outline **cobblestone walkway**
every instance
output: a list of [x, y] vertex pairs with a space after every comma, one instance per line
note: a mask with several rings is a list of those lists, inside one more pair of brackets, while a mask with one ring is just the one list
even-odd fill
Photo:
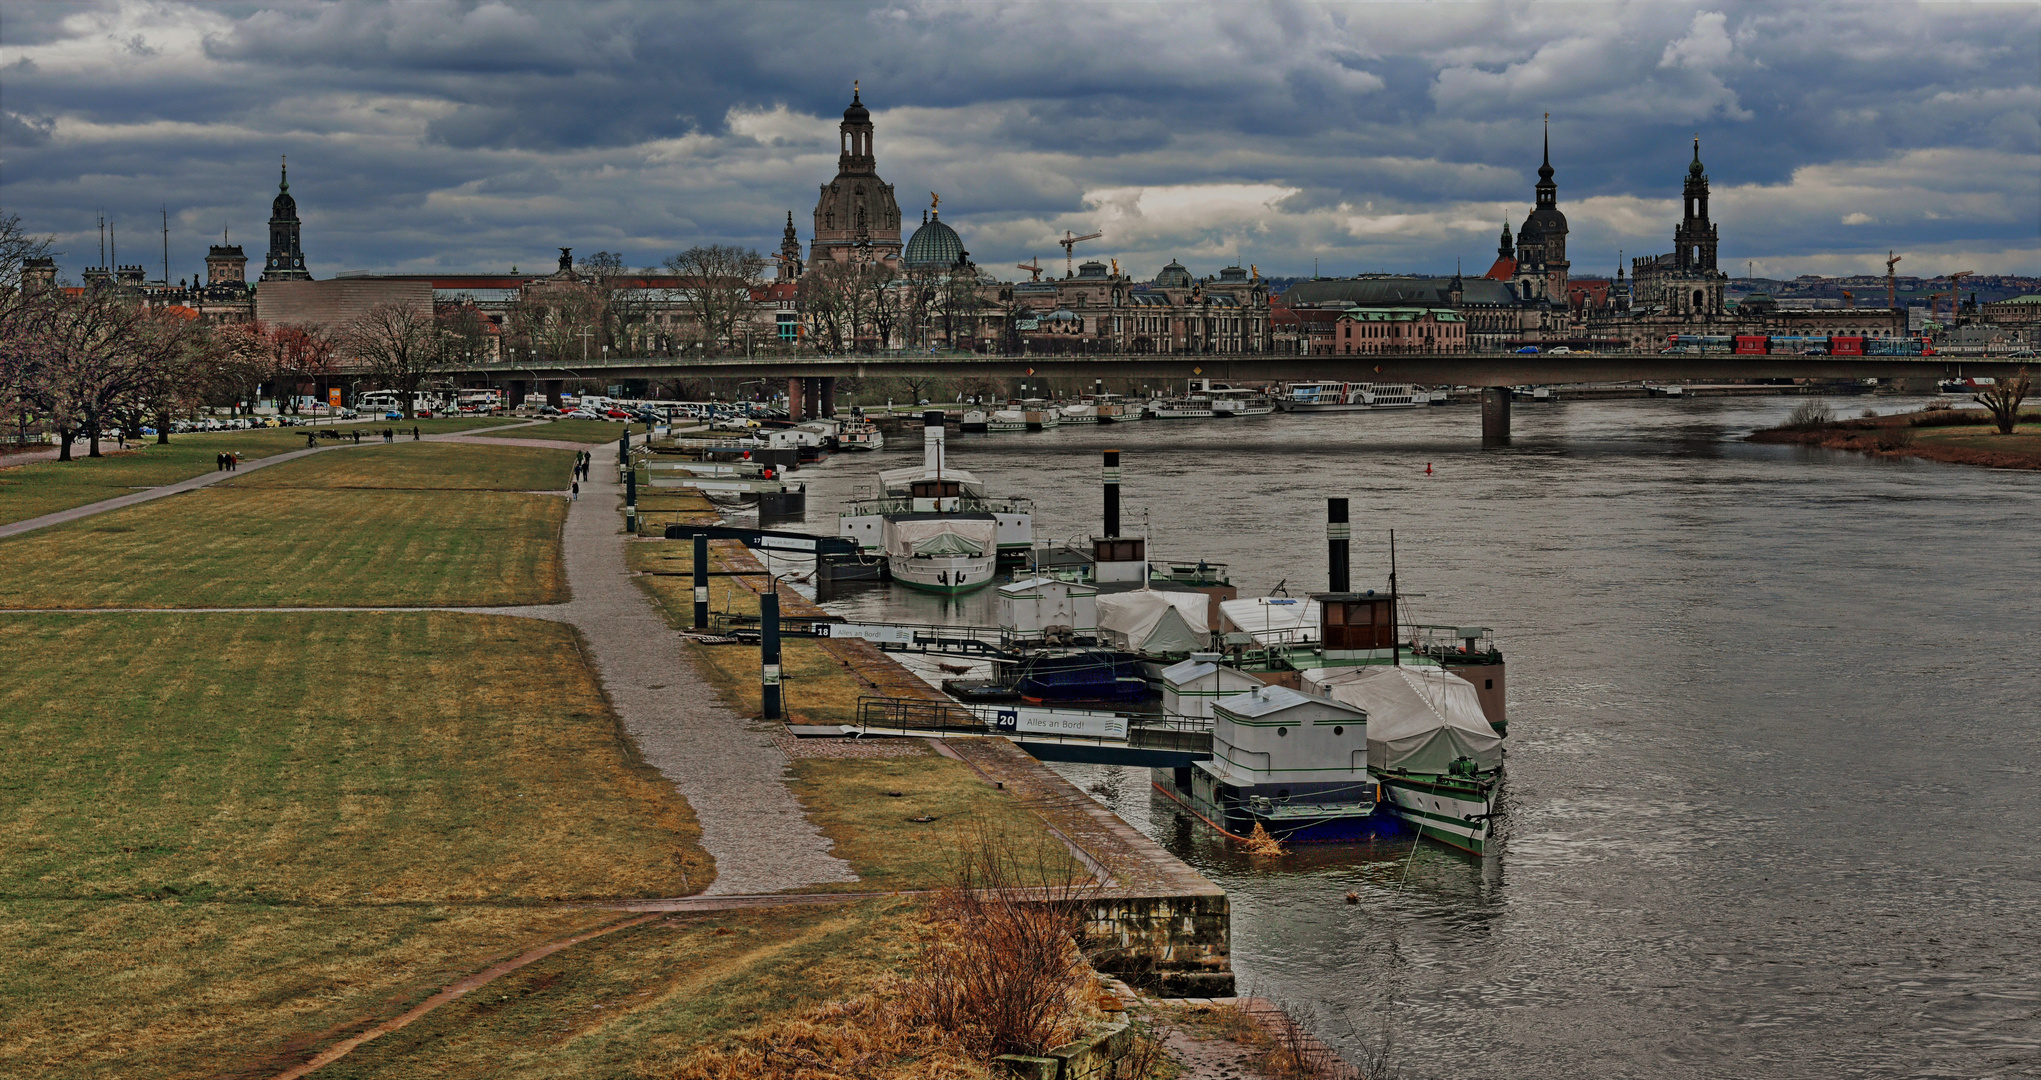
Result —
[[[829, 853], [830, 843], [808, 819], [786, 783], [789, 760], [771, 740], [779, 725], [754, 722], [725, 708], [688, 662], [682, 643], [634, 580], [626, 564], [614, 468], [606, 467], [602, 450], [596, 448], [598, 463], [565, 525], [565, 560], [572, 599], [568, 604], [545, 608], [500, 609], [500, 613], [557, 619], [576, 625], [590, 646], [606, 692], [646, 759], [672, 781], [693, 807], [703, 829], [702, 844], [716, 860], [717, 877], [704, 895], [756, 894], [858, 880], [846, 863]], [[491, 443], [526, 441], [491, 439]]]

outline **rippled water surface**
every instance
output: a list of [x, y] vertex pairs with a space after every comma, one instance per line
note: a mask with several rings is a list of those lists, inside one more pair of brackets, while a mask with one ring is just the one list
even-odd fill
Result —
[[[1510, 662], [1510, 760], [1502, 851], [1482, 861], [1399, 840], [1249, 861], [1152, 794], [1142, 771], [1071, 765], [1066, 774], [1229, 890], [1241, 989], [1292, 1002], [1324, 1038], [1352, 1051], [1386, 1041], [1408, 1077], [2041, 1076], [2041, 603], [2041, 476], [1739, 442], [1745, 432], [1781, 420], [1795, 398], [1517, 404], [1512, 447], [1482, 449], [1476, 408], [1059, 429], [1048, 433], [952, 437], [952, 460], [1004, 491], [1036, 499], [1038, 536], [1082, 536], [1099, 520], [1098, 450], [1124, 449], [1129, 522], [1146, 528], [1153, 555], [1227, 562], [1243, 595], [1324, 588], [1324, 497], [1352, 499], [1358, 586], [1386, 580], [1386, 530], [1395, 528], [1401, 581], [1422, 621], [1493, 625]], [[995, 622], [990, 592], [955, 602], [866, 586], [828, 603], [848, 616], [907, 621]], [[881, 464], [901, 465], [919, 444], [810, 468], [810, 527], [833, 532], [833, 510]], [[1907, 410], [1919, 402], [1858, 398], [1838, 405]]]

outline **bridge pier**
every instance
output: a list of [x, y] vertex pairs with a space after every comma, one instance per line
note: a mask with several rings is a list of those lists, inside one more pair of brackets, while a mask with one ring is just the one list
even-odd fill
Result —
[[543, 386], [548, 405], [555, 408], [560, 408], [562, 401], [561, 397], [562, 393], [563, 380], [555, 379], [544, 380]]
[[1511, 388], [1504, 386], [1492, 386], [1481, 389], [1482, 441], [1488, 445], [1507, 445], [1511, 436]]
[[505, 404], [506, 410], [522, 407], [525, 398], [528, 394], [530, 385], [528, 380], [518, 379], [510, 379], [508, 383], [507, 400]]
[[827, 419], [833, 417], [836, 412], [834, 401], [834, 397], [836, 378], [832, 376], [825, 376], [817, 380], [817, 399], [818, 407], [817, 414], [819, 418]]
[[806, 379], [801, 377], [791, 377], [787, 380], [788, 420], [797, 422], [805, 418], [804, 414]]

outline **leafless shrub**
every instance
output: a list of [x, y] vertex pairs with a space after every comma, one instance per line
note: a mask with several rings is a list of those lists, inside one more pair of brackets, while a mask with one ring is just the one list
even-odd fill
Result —
[[1816, 398], [1800, 402], [1792, 411], [1783, 426], [1792, 430], [1808, 430], [1834, 422], [1834, 411], [1824, 399]]
[[973, 1055], [985, 1060], [1006, 1053], [1036, 1054], [1079, 1036], [1089, 1006], [1083, 993], [1092, 973], [1078, 945], [1087, 900], [1099, 886], [1084, 880], [1069, 857], [1059, 859], [1042, 844], [1028, 849], [1003, 834], [985, 832], [958, 848], [951, 883], [936, 893], [926, 905], [932, 939], [910, 988], [913, 1010], [928, 1024], [953, 1033]]
[[1906, 448], [1912, 445], [1915, 439], [1915, 432], [1911, 427], [1895, 426], [1883, 428], [1875, 435], [1874, 440], [1878, 449], [1885, 451], [1894, 451]]

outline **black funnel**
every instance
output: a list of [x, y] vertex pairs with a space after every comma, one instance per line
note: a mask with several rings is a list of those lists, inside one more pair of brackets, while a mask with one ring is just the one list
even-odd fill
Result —
[[1120, 452], [1116, 450], [1105, 450], [1102, 473], [1104, 512], [1104, 536], [1116, 538], [1120, 535]]
[[1335, 593], [1348, 593], [1350, 589], [1348, 500], [1344, 498], [1328, 498], [1328, 522], [1327, 526], [1329, 591]]

